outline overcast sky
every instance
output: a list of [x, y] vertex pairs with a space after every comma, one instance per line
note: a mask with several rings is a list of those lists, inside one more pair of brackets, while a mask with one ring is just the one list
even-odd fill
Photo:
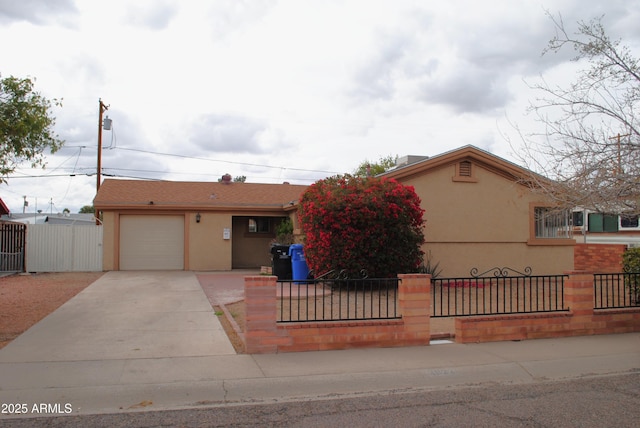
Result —
[[103, 131], [103, 174], [121, 177], [191, 181], [217, 181], [223, 174], [244, 175], [251, 182], [310, 184], [318, 179], [355, 170], [361, 162], [391, 155], [436, 155], [469, 143], [512, 161], [518, 148], [503, 138], [513, 132], [509, 122], [516, 123], [526, 131], [535, 126], [525, 114], [528, 100], [536, 95], [526, 85], [543, 76], [552, 83], [564, 84], [572, 80], [578, 65], [570, 62], [571, 52], [540, 56], [555, 30], [545, 11], [561, 15], [568, 29], [575, 30], [576, 22], [604, 15], [603, 22], [611, 38], [622, 38], [637, 56], [640, 41], [640, 0], [495, 0], [475, 1], [205, 0], [0, 0], [0, 75], [36, 78], [36, 89], [45, 97], [63, 99], [63, 107], [54, 109], [57, 134], [67, 142], [58, 153], [49, 156], [46, 170], [21, 167], [0, 189], [0, 196], [14, 213], [22, 212], [24, 195], [29, 203], [28, 211], [60, 212], [66, 207], [75, 213], [95, 197], [99, 98], [109, 105], [106, 115], [113, 120], [112, 131]]

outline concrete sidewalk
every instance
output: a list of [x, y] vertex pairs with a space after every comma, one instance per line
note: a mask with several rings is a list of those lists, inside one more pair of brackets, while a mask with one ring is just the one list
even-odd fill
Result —
[[449, 388], [487, 383], [529, 383], [588, 376], [623, 373], [640, 370], [640, 333], [465, 345], [450, 343], [422, 347], [350, 350], [268, 355], [235, 355], [193, 273], [187, 272], [110, 272], [30, 330], [0, 351], [0, 403], [26, 403], [29, 410], [26, 415], [0, 415], [0, 418], [43, 416], [32, 411], [34, 404], [48, 404], [80, 414], [207, 407], [234, 404], [301, 400], [317, 398]]

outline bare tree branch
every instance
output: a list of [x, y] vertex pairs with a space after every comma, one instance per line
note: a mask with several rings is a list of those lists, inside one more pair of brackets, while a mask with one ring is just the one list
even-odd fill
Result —
[[640, 214], [640, 125], [636, 113], [640, 103], [640, 60], [632, 55], [627, 47], [609, 39], [601, 22], [602, 17], [579, 23], [576, 35], [567, 33], [561, 16], [555, 17], [548, 13], [556, 28], [556, 33], [542, 54], [556, 53], [563, 49], [571, 48], [577, 53], [572, 60], [585, 65], [570, 85], [563, 87], [551, 84], [543, 78], [529, 86], [541, 94], [531, 102], [528, 110], [544, 128], [542, 132], [524, 134], [517, 128], [518, 135], [524, 146], [519, 156], [531, 169], [553, 180], [531, 180], [537, 190], [542, 192], [563, 208], [583, 208], [595, 211], [611, 213]]

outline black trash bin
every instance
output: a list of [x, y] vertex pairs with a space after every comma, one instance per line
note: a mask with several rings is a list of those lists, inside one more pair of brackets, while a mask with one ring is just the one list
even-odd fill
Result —
[[272, 245], [270, 252], [271, 252], [272, 256], [272, 271], [273, 275], [277, 276], [279, 280], [290, 280], [292, 277], [292, 268], [291, 257], [289, 254], [289, 250], [290, 246], [286, 245]]

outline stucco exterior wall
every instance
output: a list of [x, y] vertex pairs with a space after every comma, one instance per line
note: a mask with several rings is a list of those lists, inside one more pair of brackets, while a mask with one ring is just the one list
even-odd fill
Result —
[[115, 229], [115, 213], [111, 212], [103, 212], [102, 220], [103, 230], [103, 271], [110, 271], [115, 269], [115, 244], [116, 246], [115, 237], [116, 236]]
[[[201, 213], [200, 223], [196, 222], [196, 212], [186, 212], [185, 217], [185, 238], [184, 247], [185, 269], [192, 270], [231, 270], [232, 233], [228, 240], [223, 238], [224, 229], [228, 228], [231, 232], [231, 213]], [[103, 216], [103, 270], [107, 271], [119, 269], [118, 263], [119, 253], [119, 224], [120, 212], [104, 211]], [[148, 215], [148, 213], [135, 211], [134, 214]]]
[[473, 167], [473, 181], [453, 181], [456, 171], [456, 164], [450, 164], [424, 174], [401, 180], [406, 185], [414, 186], [424, 209], [426, 243], [423, 248], [425, 252], [430, 252], [433, 262], [439, 262], [444, 277], [468, 276], [471, 269], [476, 268], [481, 272], [496, 267], [508, 267], [522, 271], [526, 266], [531, 267], [534, 275], [557, 274], [573, 268], [573, 247], [565, 245], [529, 245], [530, 233], [530, 203], [540, 201], [540, 195], [535, 194], [525, 187], [474, 162]]
[[[188, 227], [188, 231], [185, 248], [186, 256], [189, 270], [231, 270], [231, 253], [233, 236], [231, 233], [232, 221], [232, 217], [230, 213], [208, 213], [200, 212], [201, 217], [200, 222], [196, 222], [196, 213], [190, 213], [187, 215]], [[224, 233], [227, 228], [229, 231], [229, 239], [225, 239]]]
[[[566, 270], [566, 266], [573, 266], [573, 254], [572, 247], [540, 246], [529, 246], [524, 242], [522, 243], [428, 243], [424, 246], [425, 251], [430, 251], [434, 262], [439, 262], [442, 270], [441, 277], [469, 277], [471, 269], [476, 268], [478, 274], [496, 268], [508, 268], [524, 273], [524, 269], [529, 266], [532, 270], [531, 275], [549, 275], [560, 274]], [[518, 276], [517, 272], [509, 271], [510, 275]], [[487, 275], [494, 275], [490, 271]]]

